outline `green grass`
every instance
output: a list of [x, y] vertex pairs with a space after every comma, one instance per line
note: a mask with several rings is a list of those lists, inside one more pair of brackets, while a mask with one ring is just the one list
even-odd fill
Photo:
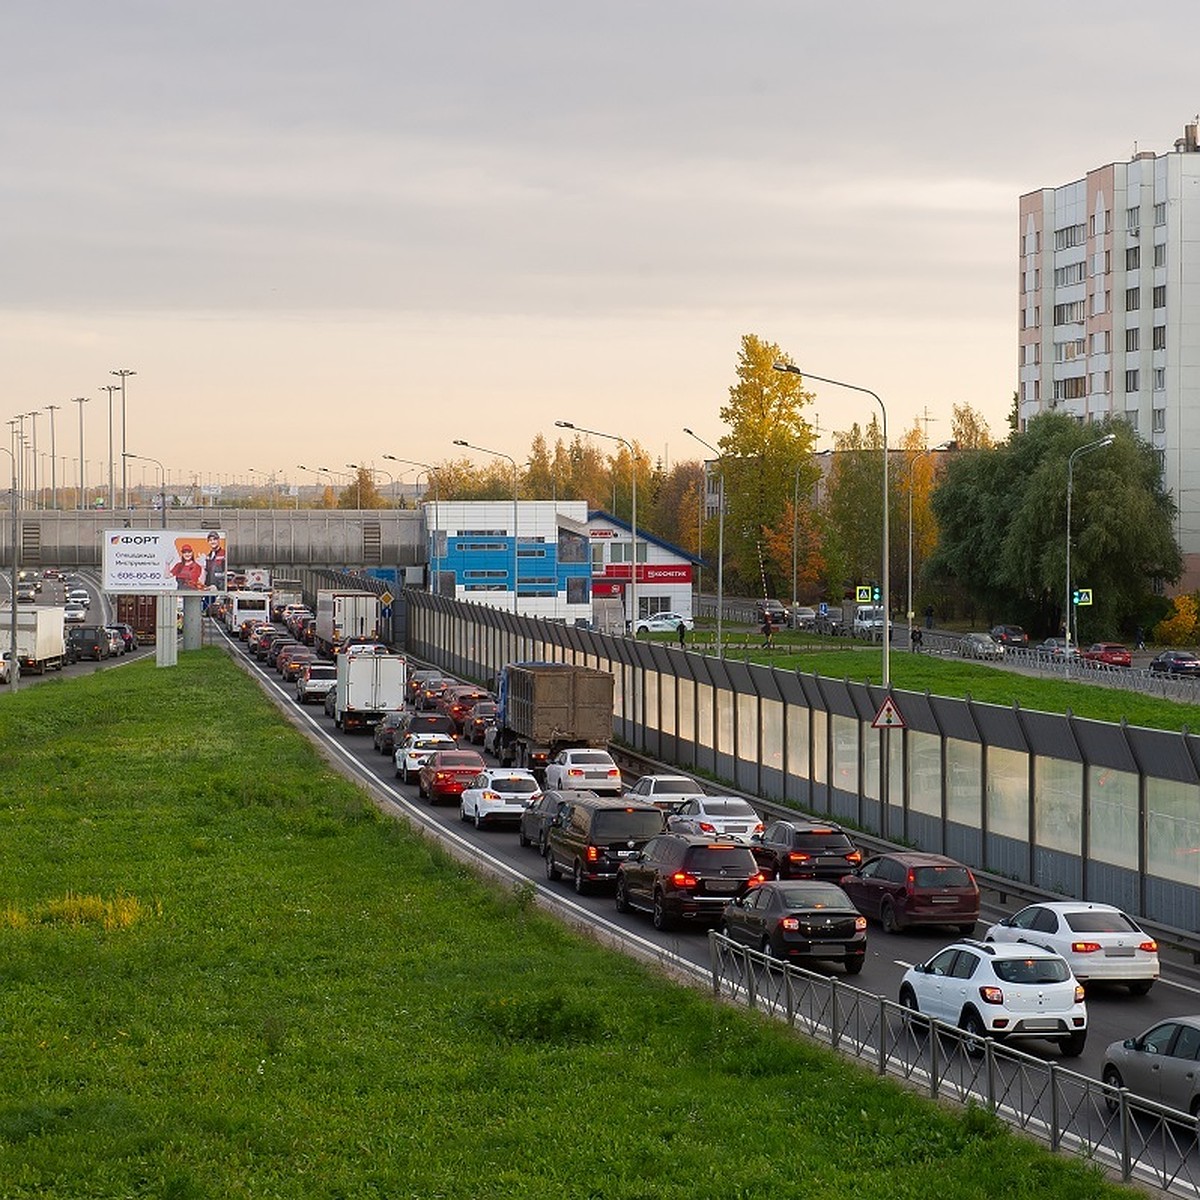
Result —
[[978, 1112], [959, 1117], [905, 1093], [759, 1020], [680, 987], [560, 926], [531, 906], [531, 889], [498, 890], [373, 808], [363, 793], [334, 773], [219, 650], [188, 653], [169, 671], [143, 662], [0, 697], [0, 1196], [8, 1198], [451, 1197], [805, 1197], [1076, 1198], [1127, 1195], [1078, 1163], [1043, 1152]]

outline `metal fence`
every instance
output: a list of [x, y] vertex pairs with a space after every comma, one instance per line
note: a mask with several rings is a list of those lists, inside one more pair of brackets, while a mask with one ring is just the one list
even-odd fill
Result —
[[1124, 1181], [1149, 1185], [1177, 1195], [1194, 1196], [1200, 1192], [1200, 1157], [1195, 1119], [1041, 1059], [987, 1039], [972, 1038], [955, 1027], [925, 1018], [897, 1003], [846, 984], [841, 977], [819, 975], [779, 961], [711, 932], [709, 938], [713, 995], [766, 1013], [808, 1036], [864, 1063], [878, 1074], [896, 1077], [932, 1098], [978, 1104], [1009, 1125], [1046, 1143], [1052, 1150], [1068, 1152], [1117, 1174]]

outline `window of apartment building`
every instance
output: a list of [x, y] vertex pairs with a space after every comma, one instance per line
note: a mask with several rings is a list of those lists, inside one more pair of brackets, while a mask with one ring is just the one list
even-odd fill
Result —
[[1165, 391], [1165, 368], [1155, 368], [1153, 371], [1153, 387], [1154, 391]]
[[1109, 391], [1109, 387], [1110, 375], [1108, 371], [1097, 371], [1090, 374], [1089, 381], [1089, 392], [1093, 395], [1107, 395]]
[[1083, 261], [1056, 268], [1054, 274], [1054, 283], [1055, 287], [1067, 286], [1072, 284], [1084, 282], [1086, 277], [1086, 265]]
[[1094, 214], [1089, 217], [1088, 228], [1089, 237], [1095, 237], [1097, 232], [1097, 224], [1096, 217]]
[[1132, 270], [1140, 268], [1140, 245], [1126, 248], [1125, 257], [1125, 266], [1126, 270]]
[[1153, 263], [1154, 267], [1164, 267], [1166, 264], [1166, 250], [1167, 248], [1165, 243], [1157, 243], [1153, 249]]
[[1155, 325], [1152, 331], [1152, 348], [1155, 350], [1166, 350], [1166, 325]]
[[1165, 450], [1158, 449], [1154, 451], [1156, 466], [1160, 477], [1165, 474]]
[[1153, 218], [1155, 226], [1164, 226], [1166, 223], [1166, 202], [1155, 203], [1153, 210]]
[[1085, 244], [1086, 240], [1086, 228], [1084, 224], [1079, 224], [1056, 230], [1055, 235], [1055, 250], [1062, 250]]
[[1137, 311], [1140, 307], [1140, 289], [1135, 287], [1127, 289], [1125, 295], [1125, 311]]
[[1090, 333], [1088, 338], [1089, 344], [1089, 353], [1095, 354], [1100, 353], [1100, 354], [1109, 352], [1109, 331], [1105, 330]]
[[1071, 361], [1085, 354], [1085, 341], [1082, 337], [1068, 341], [1055, 344], [1055, 361], [1060, 363]]
[[1139, 350], [1140, 330], [1136, 328], [1130, 328], [1125, 331], [1125, 348], [1126, 352], [1133, 352]]
[[1166, 301], [1166, 285], [1159, 285], [1154, 287], [1153, 292], [1153, 307], [1156, 309], [1165, 307]]
[[1139, 391], [1139, 372], [1136, 368], [1125, 371], [1125, 393], [1133, 393]]
[[1086, 308], [1084, 300], [1079, 300], [1054, 306], [1054, 325], [1058, 326], [1066, 324], [1080, 323], [1085, 320]]
[[1134, 206], [1126, 209], [1126, 229], [1131, 232], [1139, 230], [1140, 222], [1140, 206]]
[[1091, 315], [1095, 316], [1103, 314], [1109, 311], [1110, 292], [1106, 289], [1094, 292], [1091, 298]]
[[1156, 408], [1152, 410], [1152, 431], [1156, 433], [1164, 433], [1166, 430], [1166, 408]]
[[1087, 381], [1084, 376], [1080, 376], [1061, 380], [1054, 380], [1054, 400], [1082, 399], [1086, 394], [1086, 385]]
[[1036, 343], [1030, 343], [1021, 347], [1021, 365], [1026, 366], [1037, 365], [1040, 361], [1040, 344]]
[[1124, 415], [1124, 419], [1133, 432], [1137, 432], [1138, 428], [1139, 414], [1137, 409], [1127, 410]]

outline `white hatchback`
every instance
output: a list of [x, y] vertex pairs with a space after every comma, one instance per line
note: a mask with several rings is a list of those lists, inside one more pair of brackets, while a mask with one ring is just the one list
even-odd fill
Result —
[[990, 927], [984, 935], [987, 942], [1015, 942], [1043, 947], [1063, 956], [1080, 983], [1104, 982], [1126, 984], [1134, 994], [1145, 995], [1161, 973], [1157, 942], [1147, 934], [1122, 910], [1106, 904], [1069, 901], [1032, 904]]
[[488, 768], [478, 774], [461, 793], [460, 816], [463, 821], [471, 821], [478, 830], [485, 825], [507, 821], [518, 823], [527, 804], [541, 797], [542, 790], [533, 774], [526, 769]]
[[406, 783], [415, 782], [422, 766], [426, 760], [438, 751], [458, 748], [455, 739], [448, 734], [440, 733], [418, 733], [407, 735], [398, 743], [394, 753], [394, 776]]

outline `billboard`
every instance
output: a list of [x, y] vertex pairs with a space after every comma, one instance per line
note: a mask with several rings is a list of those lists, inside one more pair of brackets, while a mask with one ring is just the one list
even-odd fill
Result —
[[153, 530], [124, 528], [103, 533], [102, 587], [106, 592], [143, 594], [160, 592], [207, 593], [223, 592], [226, 588], [227, 541], [225, 531], [212, 530]]

